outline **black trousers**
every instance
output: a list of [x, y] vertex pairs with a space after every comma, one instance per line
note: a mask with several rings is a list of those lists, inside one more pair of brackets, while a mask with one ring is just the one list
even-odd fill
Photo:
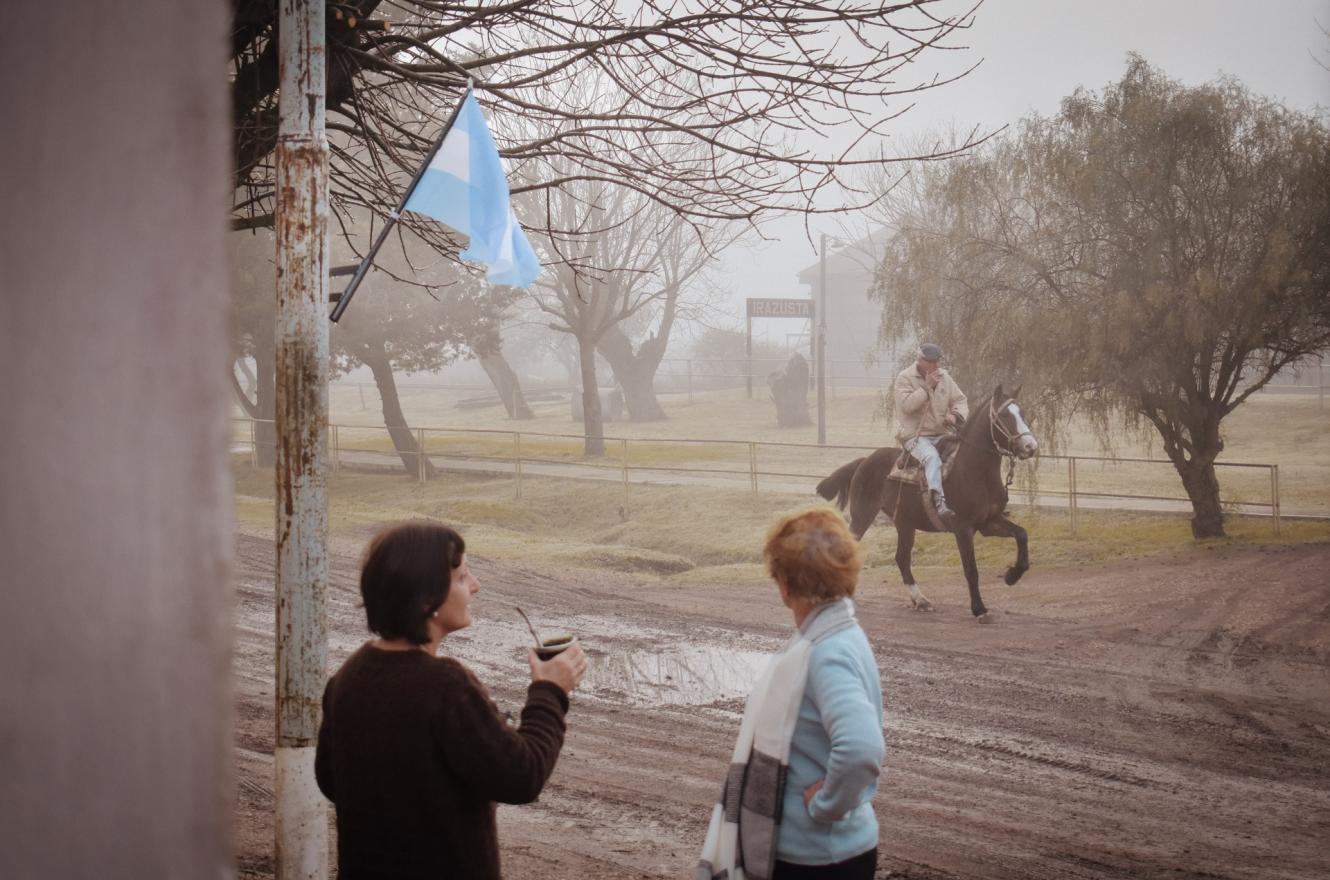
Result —
[[771, 880], [873, 880], [877, 863], [877, 850], [874, 848], [850, 859], [837, 863], [822, 865], [802, 865], [776, 860]]

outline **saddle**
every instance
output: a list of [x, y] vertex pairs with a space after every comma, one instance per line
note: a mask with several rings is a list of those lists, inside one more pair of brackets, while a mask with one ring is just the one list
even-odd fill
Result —
[[[889, 479], [927, 489], [927, 484], [923, 466], [907, 451], [903, 449], [888, 475]], [[942, 473], [944, 481], [951, 469], [955, 458], [955, 454], [961, 444], [959, 434], [951, 433], [935, 438], [935, 444], [942, 461]]]
[[[924, 511], [929, 520], [937, 530], [942, 532], [949, 531], [949, 526], [941, 518], [933, 504], [923, 466], [907, 451], [903, 448], [887, 478], [918, 488]], [[960, 434], [952, 433], [935, 438], [935, 446], [942, 461], [942, 477], [944, 481], [951, 469], [960, 445]]]

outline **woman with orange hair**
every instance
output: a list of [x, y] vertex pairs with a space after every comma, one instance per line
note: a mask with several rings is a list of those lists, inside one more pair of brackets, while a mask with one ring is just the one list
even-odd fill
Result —
[[797, 630], [768, 666], [749, 697], [721, 799], [714, 809], [697, 876], [758, 880], [871, 880], [876, 869], [878, 824], [871, 804], [884, 755], [882, 700], [879, 675], [869, 642], [856, 620], [852, 598], [863, 560], [859, 546], [839, 514], [824, 507], [782, 517], [769, 531], [763, 552], [767, 566]]

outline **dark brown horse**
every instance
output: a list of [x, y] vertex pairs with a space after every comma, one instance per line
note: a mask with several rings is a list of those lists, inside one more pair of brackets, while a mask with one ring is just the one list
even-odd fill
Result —
[[[1007, 517], [1008, 491], [1000, 475], [1002, 457], [1026, 460], [1037, 452], [1037, 444], [1012, 394], [1007, 397], [999, 384], [992, 396], [979, 404], [960, 430], [958, 450], [944, 480], [945, 497], [955, 514], [950, 524], [961, 558], [969, 590], [972, 612], [980, 622], [988, 622], [988, 612], [980, 596], [973, 534], [1015, 538], [1018, 558], [1005, 574], [1006, 584], [1015, 584], [1029, 567], [1027, 532]], [[910, 563], [916, 530], [940, 531], [924, 507], [918, 486], [887, 478], [903, 450], [887, 446], [841, 467], [817, 486], [817, 493], [843, 510], [849, 502], [851, 531], [860, 539], [880, 512], [885, 513], [898, 532], [896, 561], [914, 608], [931, 611], [932, 605], [920, 592], [911, 571]]]

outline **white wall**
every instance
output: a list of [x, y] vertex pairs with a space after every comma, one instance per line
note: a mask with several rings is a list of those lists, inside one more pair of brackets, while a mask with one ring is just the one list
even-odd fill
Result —
[[131, 6], [97, 2], [40, 4], [34, 23], [0, 29], [0, 211], [0, 374], [5, 375], [0, 461], [0, 875], [17, 878], [218, 878], [229, 873], [229, 622], [230, 494], [226, 447], [226, 292], [222, 240], [229, 194], [225, 48], [229, 4], [215, 0], [184, 10], [175, 0], [146, 0]]

